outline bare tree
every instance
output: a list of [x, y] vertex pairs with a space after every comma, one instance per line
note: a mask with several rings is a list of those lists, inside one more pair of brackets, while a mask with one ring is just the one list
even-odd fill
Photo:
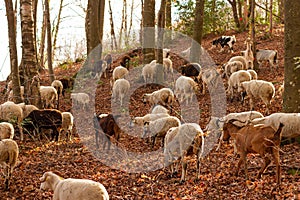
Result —
[[18, 103], [22, 102], [20, 95], [20, 81], [19, 77], [18, 60], [17, 54], [16, 39], [16, 22], [15, 24], [16, 19], [15, 10], [13, 9], [13, 5], [12, 0], [5, 0], [6, 9], [6, 13], [8, 25], [9, 48], [10, 52], [10, 57], [11, 73], [11, 77], [13, 84], [14, 102]]
[[[256, 4], [255, 0], [250, 0], [251, 16], [250, 31], [251, 39], [253, 43], [252, 42], [252, 47], [253, 57], [256, 58], [256, 38], [255, 21], [255, 6]], [[256, 59], [254, 59], [253, 64], [255, 70], [258, 70], [258, 63]]]
[[237, 5], [236, 0], [226, 0], [231, 4], [233, 13], [234, 21], [235, 23], [237, 28], [240, 29], [240, 23], [238, 18]]
[[269, 19], [270, 17], [269, 24], [269, 29], [270, 35], [272, 35], [273, 29], [273, 0], [270, 0], [270, 15]]
[[60, 3], [59, 10], [56, 23], [53, 36], [53, 43], [52, 60], [54, 57], [55, 53], [57, 46], [56, 48], [57, 39], [59, 28], [61, 21], [61, 14], [64, 6], [63, 4], [64, 0], [60, 0]]
[[41, 68], [45, 69], [44, 68], [44, 63], [45, 65], [44, 57], [45, 41], [46, 33], [47, 21], [47, 17], [44, 4], [43, 2], [43, 17], [42, 26], [40, 42], [39, 55], [39, 61]]
[[[165, 20], [165, 25], [166, 29], [171, 30], [172, 30], [172, 12], [171, 5], [172, 1], [170, 0], [166, 0], [165, 17], [166, 15]], [[172, 39], [172, 31], [168, 31], [165, 35], [166, 36], [165, 40], [165, 44], [168, 44]]]

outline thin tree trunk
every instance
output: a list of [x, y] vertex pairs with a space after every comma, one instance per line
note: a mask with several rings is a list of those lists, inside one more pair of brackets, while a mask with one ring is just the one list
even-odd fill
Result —
[[[143, 30], [143, 26], [144, 28], [143, 23], [144, 17], [141, 18], [140, 27], [140, 32], [139, 36], [140, 34], [139, 38], [141, 46], [143, 46], [143, 32], [144, 34]], [[141, 16], [144, 16], [144, 2], [145, 1], [141, 0]]]
[[111, 0], [108, 1], [109, 7], [110, 20], [111, 32], [111, 50], [115, 49], [113, 48], [118, 49], [116, 38], [114, 28], [113, 16], [112, 11], [111, 4]]
[[65, 0], [60, 0], [60, 5], [58, 14], [57, 21], [55, 28], [53, 39], [53, 44], [52, 59], [54, 59], [55, 52], [57, 47], [56, 48], [57, 39], [59, 28], [61, 21], [61, 15], [63, 7], [63, 1]]
[[6, 10], [6, 14], [7, 18], [9, 42], [10, 57], [11, 69], [11, 77], [13, 84], [14, 102], [18, 103], [22, 102], [20, 94], [20, 82], [19, 75], [18, 60], [16, 42], [16, 23], [15, 25], [16, 17], [15, 12], [13, 8], [13, 5], [12, 0], [5, 0]]
[[134, 0], [132, 0], [130, 12], [130, 17], [129, 24], [128, 35], [132, 35], [131, 34], [133, 23], [132, 24], [133, 20], [134, 5]]
[[[250, 27], [251, 25], [250, 31], [251, 39], [253, 42], [252, 48], [253, 56], [255, 58], [256, 58], [256, 39], [255, 22], [255, 0], [251, 0], [251, 23]], [[254, 69], [258, 71], [259, 70], [258, 68], [258, 64], [256, 59], [255, 59], [254, 60], [253, 63]]]
[[268, 11], [267, 13], [268, 9], [268, 0], [265, 0], [265, 6], [264, 4], [265, 10], [265, 23], [269, 22], [268, 21]]
[[[119, 42], [118, 42], [120, 46], [122, 46], [122, 42], [123, 32], [125, 28], [124, 26], [125, 22], [125, 17], [126, 19], [125, 15], [124, 0], [123, 1], [122, 16], [121, 25], [119, 33]], [[126, 30], [125, 31], [126, 33]]]
[[43, 18], [42, 27], [40, 43], [40, 47], [39, 51], [40, 57], [40, 62], [39, 60], [42, 69], [46, 68], [44, 67], [45, 61], [44, 56], [45, 42], [47, 22], [47, 17], [45, 9], [43, 4], [44, 11], [43, 9]]
[[33, 10], [33, 15], [34, 31], [34, 41], [35, 49], [36, 53], [35, 53], [37, 62], [37, 66], [39, 72], [40, 70], [40, 65], [38, 61], [40, 60], [38, 60], [37, 47], [37, 12], [38, 4], [38, 0], [32, 0]]
[[270, 16], [269, 27], [269, 31], [270, 35], [272, 35], [273, 29], [273, 0], [270, 0]]
[[227, 1], [231, 4], [233, 13], [234, 21], [236, 25], [237, 29], [240, 29], [240, 25], [238, 17], [237, 7], [236, 0], [229, 0]]
[[247, 0], [244, 0], [244, 4], [243, 8], [244, 10], [243, 15], [244, 13], [243, 22], [243, 27], [244, 25], [243, 29], [247, 29], [248, 27], [248, 7]]
[[171, 42], [172, 38], [172, 13], [171, 4], [171, 0], [166, 0], [166, 6], [165, 11], [166, 15], [165, 20], [165, 26], [167, 30], [170, 30], [166, 32], [165, 37], [164, 43], [167, 45]]
[[45, 8], [47, 19], [47, 59], [49, 74], [51, 83], [52, 82], [55, 80], [53, 68], [52, 63], [52, 35], [51, 28], [50, 17], [49, 4], [49, 0], [45, 0]]
[[157, 63], [159, 63], [158, 67], [156, 71], [156, 76], [158, 84], [159, 83], [163, 83], [164, 81], [164, 77], [163, 58], [163, 46], [164, 36], [165, 18], [165, 4], [166, 4], [165, 0], [161, 0], [160, 11], [159, 9], [158, 16], [158, 26], [157, 33], [158, 31], [157, 47]]

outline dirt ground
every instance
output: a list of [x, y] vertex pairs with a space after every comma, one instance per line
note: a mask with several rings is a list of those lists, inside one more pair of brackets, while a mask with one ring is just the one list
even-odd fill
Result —
[[[80, 80], [78, 91], [90, 91], [91, 86], [96, 85], [93, 103], [88, 110], [80, 113], [73, 109], [73, 113], [75, 117], [74, 138], [71, 142], [52, 142], [45, 140], [39, 141], [27, 136], [25, 141], [17, 140], [20, 150], [19, 163], [13, 174], [9, 191], [4, 191], [3, 183], [4, 179], [0, 176], [0, 199], [51, 199], [52, 192], [39, 190], [40, 183], [39, 179], [45, 171], [55, 171], [63, 177], [82, 178], [90, 179], [101, 182], [106, 188], [111, 199], [298, 199], [300, 192], [300, 177], [299, 168], [300, 164], [299, 143], [293, 143], [282, 146], [280, 155], [282, 168], [282, 183], [280, 187], [276, 187], [275, 174], [275, 165], [272, 163], [261, 179], [257, 179], [256, 175], [262, 162], [261, 158], [253, 153], [248, 155], [249, 180], [245, 180], [243, 170], [235, 177], [238, 156], [233, 155], [233, 148], [231, 144], [224, 144], [219, 152], [214, 149], [202, 160], [199, 180], [195, 180], [196, 170], [196, 157], [189, 157], [187, 181], [182, 184], [179, 183], [181, 171], [174, 177], [170, 177], [170, 172], [168, 168], [162, 168], [160, 161], [162, 154], [158, 141], [153, 151], [145, 140], [139, 137], [141, 129], [134, 129], [133, 134], [127, 134], [128, 128], [128, 121], [122, 122], [123, 132], [118, 143], [118, 149], [114, 146], [112, 151], [108, 152], [96, 149], [94, 139], [94, 131], [91, 124], [91, 119], [94, 112], [98, 114], [103, 113], [117, 112], [126, 117], [141, 116], [149, 112], [151, 106], [142, 102], [142, 95], [162, 88], [162, 85], [143, 86], [139, 81], [139, 75], [130, 76], [138, 83], [132, 92], [128, 101], [128, 107], [121, 109], [111, 101], [110, 72], [107, 78], [102, 77], [95, 85], [93, 80], [85, 80], [82, 86]], [[274, 35], [270, 38], [264, 38], [263, 26], [257, 33], [258, 42], [257, 49], [276, 49], [278, 53], [279, 69], [272, 69], [267, 65], [260, 67], [257, 78], [273, 82], [276, 89], [276, 94], [270, 110], [271, 113], [280, 112], [282, 108], [282, 96], [277, 92], [284, 79], [284, 45], [283, 27], [277, 27], [274, 31]], [[205, 95], [197, 93], [197, 110], [192, 110], [196, 107], [180, 105], [178, 102], [174, 105], [172, 115], [179, 116], [183, 107], [187, 109], [188, 115], [199, 123], [203, 130], [212, 115], [212, 93], [207, 90]], [[237, 42], [234, 46], [234, 53], [222, 52], [218, 49], [210, 49], [212, 40], [219, 36], [213, 35], [206, 36], [203, 40], [203, 46], [207, 51], [216, 64], [220, 65], [228, 61], [231, 56], [238, 55], [246, 48], [245, 41], [247, 37], [247, 32], [239, 33], [231, 31], [225, 35], [236, 35]], [[189, 47], [190, 43], [187, 38], [178, 38], [167, 47], [171, 49], [171, 58], [175, 70], [186, 61], [179, 56], [181, 51]], [[82, 67], [82, 63], [78, 63], [55, 68], [56, 78], [68, 77], [72, 76]], [[242, 105], [238, 100], [231, 101], [227, 98], [224, 112], [229, 113], [249, 110], [249, 104]], [[60, 99], [61, 111], [69, 110], [72, 106], [69, 92], [65, 97]], [[265, 105], [259, 100], [255, 100], [255, 110], [265, 113]], [[114, 61], [112, 67], [117, 67], [124, 53], [113, 55]], [[50, 84], [46, 73], [41, 80], [43, 85]], [[140, 62], [140, 57], [136, 57], [131, 60], [132, 66]], [[0, 86], [3, 91], [5, 83], [2, 82]], [[1, 104], [6, 100], [1, 95]], [[226, 80], [221, 79], [226, 87]]]

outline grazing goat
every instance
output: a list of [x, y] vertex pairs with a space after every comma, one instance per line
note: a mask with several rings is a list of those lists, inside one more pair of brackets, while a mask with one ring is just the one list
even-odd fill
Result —
[[246, 179], [248, 179], [247, 154], [250, 153], [258, 153], [265, 160], [258, 174], [258, 178], [260, 178], [262, 174], [269, 165], [271, 161], [268, 156], [268, 154], [272, 154], [274, 160], [276, 165], [276, 180], [277, 184], [281, 184], [280, 165], [280, 157], [279, 152], [281, 137], [281, 131], [284, 126], [281, 122], [277, 130], [275, 130], [269, 126], [261, 125], [257, 125], [249, 124], [243, 127], [240, 127], [232, 123], [236, 120], [230, 120], [229, 122], [225, 123], [223, 127], [224, 135], [224, 140], [228, 140], [229, 135], [234, 139], [238, 154], [240, 155], [240, 157], [237, 168], [236, 175], [238, 175], [239, 170], [242, 163], [244, 164], [245, 170]]
[[45, 172], [40, 179], [41, 183], [40, 188], [42, 190], [48, 190], [48, 189], [53, 191], [53, 200], [109, 200], [109, 196], [105, 188], [101, 183], [86, 179], [77, 179], [71, 178], [65, 179], [57, 175], [52, 172]]
[[249, 68], [252, 69], [254, 68], [253, 61], [254, 61], [254, 57], [251, 47], [251, 39], [249, 38], [247, 38], [246, 43], [246, 47], [247, 47], [245, 51], [242, 51], [242, 53], [243, 53], [247, 63], [248, 63]]
[[261, 49], [256, 51], [256, 57], [257, 61], [261, 67], [262, 62], [266, 61], [270, 64], [272, 68], [270, 69], [276, 68], [274, 67], [278, 68], [278, 60], [277, 62], [278, 52], [275, 50], [263, 50]]
[[274, 85], [270, 82], [261, 80], [253, 80], [249, 81], [246, 81], [242, 83], [241, 82], [242, 94], [243, 100], [245, 96], [248, 95], [250, 99], [250, 110], [252, 110], [254, 106], [253, 101], [254, 98], [259, 98], [263, 101], [266, 106], [266, 110], [265, 113], [267, 114], [269, 113], [269, 109], [271, 102], [275, 95], [275, 89]]
[[162, 147], [164, 143], [164, 138], [168, 130], [173, 127], [177, 127], [180, 126], [181, 122], [180, 121], [177, 117], [171, 116], [166, 116], [168, 117], [164, 117], [154, 120], [155, 121], [145, 122], [144, 125], [144, 131], [142, 137], [151, 137], [152, 141], [151, 148], [153, 148], [155, 144], [156, 138], [158, 137], [162, 138]]
[[235, 35], [231, 36], [222, 36], [212, 41], [212, 47], [217, 47], [219, 44], [221, 47], [221, 51], [220, 49], [221, 53], [224, 49], [222, 49], [226, 46], [228, 46], [232, 53], [233, 53], [233, 46], [236, 41]]
[[121, 79], [116, 80], [113, 85], [112, 92], [112, 99], [115, 101], [117, 101], [118, 98], [120, 101], [120, 105], [123, 106], [124, 99], [128, 92], [129, 92], [130, 86], [130, 82], [125, 79], [121, 78]]
[[300, 113], [274, 113], [270, 115], [252, 120], [252, 123], [255, 124], [263, 124], [267, 126], [271, 126], [274, 129], [278, 129], [280, 123], [284, 124], [284, 126], [282, 132], [282, 137], [288, 138], [292, 138], [299, 137], [300, 135]]
[[249, 65], [244, 56], [235, 56], [231, 58], [230, 58], [228, 62], [239, 61], [243, 63], [243, 68], [241, 69], [247, 70], [249, 67]]
[[111, 70], [112, 59], [112, 55], [110, 54], [106, 54], [104, 57], [104, 61], [106, 61], [107, 65], [107, 69], [110, 70]]
[[[130, 122], [130, 126], [129, 126], [130, 128], [134, 127], [134, 125], [142, 126], [147, 122], [153, 121], [157, 119], [170, 116], [168, 113], [149, 113], [151, 114], [147, 114], [141, 117], [134, 117]], [[161, 105], [156, 105], [159, 106]]]
[[63, 85], [61, 81], [59, 80], [54, 80], [51, 84], [51, 86], [55, 88], [57, 91], [58, 98], [57, 103], [57, 109], [59, 109], [59, 101], [61, 93], [63, 96]]
[[[180, 181], [181, 183], [185, 181], [187, 168], [187, 164], [185, 158], [187, 155], [192, 153], [197, 155], [197, 179], [199, 178], [200, 168], [200, 160], [202, 156], [204, 149], [204, 134], [202, 130], [198, 124], [194, 123], [186, 123], [179, 126], [168, 131], [165, 137], [164, 152], [164, 165], [167, 166], [171, 164], [171, 169], [172, 173], [174, 172], [173, 168], [173, 164], [176, 160], [180, 158], [181, 163], [182, 167], [182, 173]], [[201, 146], [201, 151], [200, 149]]]
[[149, 102], [152, 106], [153, 105], [159, 104], [172, 109], [172, 105], [175, 101], [175, 97], [173, 91], [169, 88], [162, 88], [162, 89], [155, 91], [151, 93], [144, 94], [143, 97], [143, 102], [145, 103]]
[[62, 112], [62, 126], [60, 131], [59, 132], [59, 140], [61, 139], [62, 133], [63, 131], [66, 135], [66, 139], [67, 141], [71, 141], [72, 130], [74, 123], [74, 119], [73, 115], [69, 112]]
[[[113, 136], [118, 143], [119, 137], [120, 139], [121, 130], [116, 122], [116, 120], [121, 116], [119, 115], [113, 116], [112, 114], [98, 115], [94, 114], [94, 118], [93, 120], [95, 132], [96, 147], [99, 148], [99, 133], [100, 131], [104, 133], [107, 137], [107, 141], [105, 138], [104, 141], [103, 149], [105, 149], [106, 145], [107, 142], [108, 144], [108, 149], [106, 150], [110, 150], [110, 144], [111, 146], [110, 137]], [[115, 144], [118, 145], [118, 144], [119, 143]]]
[[151, 61], [153, 62], [150, 63], [145, 65], [142, 69], [142, 74], [145, 84], [145, 88], [146, 86], [146, 84], [156, 81], [154, 79], [154, 75], [155, 77], [157, 67], [156, 66], [156, 62]]
[[199, 82], [199, 79], [201, 79], [201, 75], [202, 75], [201, 71], [201, 67], [200, 64], [196, 63], [190, 63], [179, 67], [179, 72], [183, 75], [189, 77], [194, 77], [194, 80], [197, 82]]
[[238, 92], [242, 92], [242, 88], [241, 84], [246, 81], [250, 81], [251, 79], [251, 75], [248, 71], [244, 70], [239, 70], [239, 71], [232, 73], [228, 80], [228, 86], [227, 91], [229, 94], [231, 101], [233, 101], [234, 94], [234, 90], [237, 89]]
[[45, 108], [57, 108], [58, 98], [58, 94], [56, 89], [52, 86], [40, 86], [40, 92], [42, 103], [42, 107]]
[[[194, 96], [198, 88], [198, 84], [191, 78], [186, 76], [181, 76], [176, 80], [175, 85], [175, 96], [176, 94], [177, 98], [180, 98], [180, 102], [186, 101], [186, 105], [187, 105], [192, 102]], [[189, 100], [190, 98], [190, 102]]]
[[223, 79], [226, 75], [227, 80], [228, 80], [232, 73], [236, 72], [243, 69], [244, 67], [242, 66], [244, 66], [242, 62], [237, 60], [233, 61], [231, 61], [226, 63], [225, 65], [224, 63], [224, 71], [222, 75], [222, 77]]
[[83, 109], [87, 109], [90, 101], [90, 98], [88, 94], [84, 93], [71, 93], [71, 99], [74, 106], [80, 106], [82, 110]]
[[[247, 123], [254, 119], [263, 117], [263, 116], [260, 112], [256, 111], [246, 111], [244, 112], [234, 113], [230, 113], [223, 117], [218, 120], [221, 122], [222, 122], [222, 127], [224, 123], [226, 123], [231, 120], [240, 120], [234, 122], [235, 125], [242, 126], [246, 124], [239, 124], [240, 121], [244, 121]], [[220, 149], [222, 141], [223, 141], [224, 133], [223, 131], [220, 138], [218, 146], [216, 150], [217, 151]], [[220, 125], [216, 128], [219, 129], [221, 128]], [[235, 148], [235, 152], [236, 154], [236, 150]]]
[[14, 135], [14, 128], [12, 124], [7, 122], [1, 122], [0, 125], [0, 140], [7, 139], [13, 139]]
[[114, 83], [117, 79], [126, 78], [126, 76], [129, 72], [128, 69], [122, 66], [117, 66], [113, 71], [112, 75], [112, 79], [110, 83], [111, 83], [111, 87], [112, 87]]
[[5, 179], [4, 184], [5, 182], [5, 189], [8, 190], [9, 188], [9, 182], [12, 175], [13, 170], [17, 163], [17, 161], [19, 154], [19, 149], [17, 144], [14, 140], [10, 139], [4, 139], [0, 141], [0, 167], [1, 165], [4, 169], [4, 173]]
[[41, 136], [40, 132], [42, 128], [47, 129], [51, 129], [52, 131], [51, 140], [56, 139], [54, 140], [58, 142], [59, 132], [62, 127], [62, 114], [59, 110], [53, 109], [42, 109], [40, 110], [33, 110], [24, 120], [24, 128], [26, 128], [29, 133], [35, 132], [33, 133], [39, 134], [39, 138]]
[[9, 101], [6, 102], [0, 105], [0, 120], [11, 122], [13, 124], [17, 124], [20, 134], [20, 138], [22, 142], [23, 140], [23, 128], [21, 124], [23, 119], [23, 111], [21, 107], [13, 102]]

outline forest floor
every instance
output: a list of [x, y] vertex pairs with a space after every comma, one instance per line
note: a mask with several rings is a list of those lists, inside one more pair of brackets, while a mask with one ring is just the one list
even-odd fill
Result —
[[[277, 188], [275, 178], [275, 166], [273, 162], [260, 179], [255, 178], [263, 159], [253, 153], [248, 155], [249, 180], [245, 180], [243, 170], [235, 177], [235, 172], [239, 156], [233, 155], [233, 148], [231, 144], [224, 144], [219, 151], [212, 150], [201, 162], [201, 170], [199, 180], [196, 180], [196, 157], [189, 157], [187, 180], [183, 184], [179, 183], [181, 172], [171, 178], [169, 169], [162, 167], [160, 161], [162, 153], [158, 141], [153, 151], [148, 143], [141, 138], [135, 136], [140, 134], [141, 129], [134, 129], [135, 135], [126, 134], [127, 128], [126, 123], [122, 124], [123, 132], [118, 143], [118, 147], [114, 146], [109, 152], [96, 148], [94, 140], [94, 130], [90, 123], [93, 112], [100, 113], [116, 112], [125, 113], [130, 116], [141, 116], [149, 112], [150, 106], [141, 101], [144, 93], [148, 93], [162, 87], [158, 85], [143, 87], [137, 87], [130, 96], [128, 108], [122, 109], [115, 108], [115, 104], [111, 102], [111, 88], [109, 83], [110, 73], [107, 78], [103, 78], [97, 83], [94, 104], [84, 112], [79, 113], [73, 110], [75, 118], [74, 138], [69, 142], [52, 142], [45, 140], [39, 141], [27, 136], [25, 141], [17, 140], [20, 150], [19, 163], [14, 171], [9, 191], [4, 191], [3, 183], [4, 179], [0, 176], [0, 199], [51, 199], [53, 193], [48, 191], [41, 191], [39, 179], [45, 171], [55, 171], [65, 178], [85, 178], [101, 182], [106, 187], [111, 199], [299, 199], [300, 191], [300, 143], [293, 143], [282, 146], [280, 154], [282, 169], [282, 184]], [[272, 69], [268, 66], [262, 66], [258, 72], [258, 78], [273, 82], [276, 89], [276, 94], [270, 110], [271, 113], [280, 112], [282, 108], [282, 96], [277, 92], [284, 79], [283, 57], [284, 53], [284, 36], [283, 27], [276, 27], [273, 36], [269, 38], [265, 37], [264, 29], [257, 31], [258, 44], [257, 49], [276, 49], [278, 53], [279, 69]], [[204, 38], [203, 45], [216, 64], [223, 64], [231, 57], [238, 54], [246, 48], [245, 41], [247, 37], [247, 32], [239, 33], [230, 30], [226, 35], [236, 35], [237, 42], [234, 46], [234, 53], [218, 52], [219, 49], [210, 49], [212, 40], [219, 36], [211, 35]], [[197, 93], [198, 110], [192, 110], [192, 115], [200, 115], [199, 124], [203, 130], [211, 117], [211, 94], [207, 91], [205, 95]], [[179, 56], [179, 52], [189, 47], [190, 42], [184, 38], [179, 38], [170, 44], [171, 54], [174, 68], [175, 70], [186, 61]], [[57, 78], [68, 77], [72, 76], [82, 67], [82, 63], [77, 63], [55, 68], [55, 74]], [[249, 110], [249, 105], [243, 105], [237, 100], [231, 101], [227, 99], [225, 103], [226, 113], [239, 112]], [[69, 92], [66, 97], [60, 100], [60, 111], [69, 110], [72, 106]], [[255, 103], [255, 110], [265, 113], [265, 106], [258, 99]], [[118, 66], [120, 60], [124, 54], [115, 54], [113, 67]], [[176, 104], [172, 114], [178, 115], [182, 105]], [[41, 81], [44, 86], [50, 83], [48, 78], [45, 74]], [[89, 82], [81, 86], [82, 91], [88, 90]], [[139, 64], [140, 60], [138, 57], [131, 60]], [[4, 96], [0, 97], [0, 103], [4, 103]], [[0, 86], [2, 90], [5, 84], [3, 81]]]

